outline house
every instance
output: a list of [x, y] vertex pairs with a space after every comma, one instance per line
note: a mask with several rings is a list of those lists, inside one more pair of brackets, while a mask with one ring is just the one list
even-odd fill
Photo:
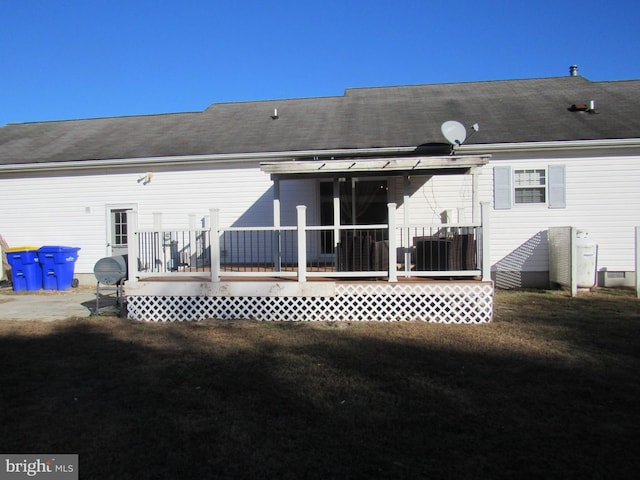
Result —
[[[353, 288], [360, 303], [347, 303], [350, 309], [386, 310], [406, 307], [382, 302], [400, 288], [410, 304], [417, 296], [445, 298], [424, 319], [454, 321], [474, 321], [474, 314], [448, 313], [453, 298], [466, 312], [481, 310], [482, 322], [491, 318], [493, 288], [545, 287], [549, 285], [549, 228], [571, 226], [585, 230], [596, 244], [599, 285], [635, 285], [634, 228], [640, 221], [640, 80], [594, 82], [574, 74], [555, 78], [348, 89], [343, 96], [217, 104], [199, 112], [5, 125], [0, 130], [0, 232], [10, 245], [71, 245], [82, 248], [75, 269], [80, 282], [95, 282], [93, 267], [103, 257], [131, 252], [134, 236], [137, 262], [129, 262], [129, 316], [137, 319], [136, 300], [166, 314], [185, 308], [186, 319], [203, 297], [208, 303], [203, 316], [217, 316], [223, 306], [238, 315], [256, 313], [228, 304], [228, 298], [261, 298], [252, 308], [264, 310], [276, 298], [333, 298], [337, 289]], [[442, 135], [441, 125], [451, 119], [470, 127], [465, 142], [452, 147]], [[457, 287], [436, 294], [424, 288], [441, 288], [453, 279]], [[323, 306], [317, 318], [332, 318], [331, 307]], [[301, 314], [292, 319], [303, 318], [308, 306], [299, 304]], [[469, 295], [470, 284], [484, 293]], [[145, 280], [157, 276], [166, 282]]]

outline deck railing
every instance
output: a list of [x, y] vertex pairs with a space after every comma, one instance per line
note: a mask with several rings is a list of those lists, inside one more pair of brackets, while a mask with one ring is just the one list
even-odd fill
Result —
[[298, 207], [297, 226], [243, 227], [220, 227], [217, 210], [211, 210], [210, 225], [206, 228], [137, 230], [137, 218], [132, 214], [129, 256], [135, 255], [139, 262], [130, 262], [129, 278], [164, 276], [207, 276], [213, 281], [219, 281], [220, 277], [293, 277], [303, 282], [309, 277], [359, 277], [385, 278], [392, 282], [401, 277], [489, 277], [487, 238], [488, 211], [483, 204], [482, 223], [476, 224], [397, 225], [395, 219], [396, 204], [389, 204], [389, 220], [387, 224], [369, 225], [311, 226], [306, 224], [306, 206]]
[[199, 229], [197, 230], [161, 230], [157, 231], [141, 230], [137, 232], [138, 267], [140, 271], [150, 274], [165, 274], [170, 273], [174, 274], [204, 272], [210, 271], [211, 262], [210, 229]]

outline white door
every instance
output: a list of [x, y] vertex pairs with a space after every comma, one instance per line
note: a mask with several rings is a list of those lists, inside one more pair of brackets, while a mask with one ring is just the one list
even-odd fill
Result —
[[128, 213], [134, 210], [132, 205], [122, 206], [113, 206], [107, 207], [108, 226], [107, 231], [107, 255], [110, 256], [124, 255], [128, 254], [128, 242], [127, 238], [128, 230], [128, 222], [127, 224]]

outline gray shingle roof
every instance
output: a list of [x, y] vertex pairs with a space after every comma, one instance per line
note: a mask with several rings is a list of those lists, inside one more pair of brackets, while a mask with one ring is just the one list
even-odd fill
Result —
[[[344, 96], [218, 104], [213, 104], [203, 112], [15, 124], [0, 127], [0, 164], [212, 154], [275, 152], [350, 148], [407, 147], [443, 141], [439, 126], [445, 121], [455, 119], [466, 125], [480, 123], [480, 131], [468, 140], [468, 144], [630, 138], [640, 138], [640, 80], [608, 82], [592, 82], [580, 76], [539, 79], [348, 89]], [[568, 111], [571, 104], [586, 103], [595, 100], [597, 114]], [[271, 119], [276, 108], [279, 118]]]

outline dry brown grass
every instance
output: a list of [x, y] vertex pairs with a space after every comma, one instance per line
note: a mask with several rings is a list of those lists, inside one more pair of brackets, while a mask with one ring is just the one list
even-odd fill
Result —
[[606, 291], [574, 298], [555, 292], [500, 292], [496, 299], [496, 318], [493, 324], [470, 326], [411, 323], [308, 323], [208, 322], [201, 324], [149, 324], [102, 317], [53, 323], [0, 321], [0, 452], [39, 452], [80, 453], [80, 478], [323, 478], [633, 478], [640, 468], [635, 446], [640, 420], [637, 404], [640, 393], [640, 302], [628, 292]]

